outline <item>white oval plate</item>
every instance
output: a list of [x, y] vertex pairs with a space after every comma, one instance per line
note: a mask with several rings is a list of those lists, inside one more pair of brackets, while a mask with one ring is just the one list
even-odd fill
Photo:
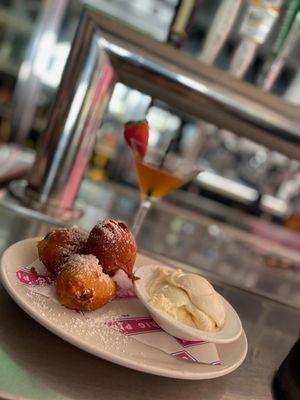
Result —
[[[149, 302], [149, 295], [146, 288], [149, 280], [158, 266], [156, 265], [145, 265], [140, 267], [138, 271], [135, 271], [135, 274], [139, 279], [134, 282], [135, 291], [139, 299], [148, 310], [160, 327], [170, 334], [174, 336], [190, 340], [204, 340], [215, 343], [230, 343], [236, 341], [240, 336], [242, 332], [242, 325], [239, 316], [229, 302], [221, 296], [226, 310], [226, 317], [224, 326], [221, 330], [214, 332], [201, 331], [195, 328], [190, 327], [176, 320], [166, 313], [153, 307]], [[174, 270], [167, 266], [162, 266], [160, 267], [169, 270]]]
[[[122, 336], [113, 330], [102, 332], [94, 322], [110, 313], [108, 305], [92, 313], [86, 314], [83, 325], [80, 316], [73, 311], [67, 309], [45, 296], [35, 293], [31, 293], [29, 289], [19, 283], [16, 278], [16, 271], [22, 266], [30, 265], [37, 257], [36, 245], [37, 237], [18, 242], [11, 246], [3, 253], [1, 261], [1, 279], [4, 286], [10, 295], [21, 308], [39, 323], [58, 336], [85, 351], [104, 359], [123, 366], [147, 373], [173, 378], [198, 380], [215, 378], [229, 373], [238, 368], [245, 358], [247, 351], [247, 341], [244, 331], [236, 342], [225, 345], [216, 345], [223, 365], [215, 366], [187, 362], [170, 356], [157, 349], [147, 346], [127, 336]], [[139, 255], [136, 263], [137, 267], [147, 264], [158, 264], [155, 260]], [[126, 313], [126, 301], [118, 301], [121, 313]]]

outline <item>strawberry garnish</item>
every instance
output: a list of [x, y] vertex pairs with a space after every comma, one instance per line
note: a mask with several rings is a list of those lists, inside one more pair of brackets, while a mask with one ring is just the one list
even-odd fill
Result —
[[147, 151], [148, 140], [149, 136], [149, 130], [148, 123], [145, 119], [140, 121], [129, 121], [125, 124], [124, 129], [124, 135], [125, 139], [130, 147], [135, 149], [140, 156], [144, 157]]

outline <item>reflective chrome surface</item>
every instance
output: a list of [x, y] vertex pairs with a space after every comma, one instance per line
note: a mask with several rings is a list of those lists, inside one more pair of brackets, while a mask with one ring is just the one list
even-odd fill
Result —
[[114, 85], [115, 75], [107, 54], [99, 45], [98, 36], [93, 26], [89, 22], [90, 18], [86, 13], [81, 20], [68, 61], [68, 67], [64, 72], [62, 80], [47, 128], [43, 136], [32, 171], [28, 179], [28, 186], [26, 192], [26, 196], [23, 200], [26, 205], [31, 206], [35, 209], [44, 211], [45, 206], [50, 206], [45, 211], [55, 217], [72, 207], [75, 198], [86, 166], [90, 158], [94, 143], [96, 131], [99, 127]]
[[287, 103], [258, 89], [237, 80], [226, 73], [197, 61], [183, 53], [169, 46], [157, 42], [122, 25], [116, 21], [110, 20], [98, 13], [93, 13], [93, 19], [101, 31], [103, 39], [101, 41], [108, 54], [120, 80], [126, 84], [162, 100], [175, 107], [230, 131], [249, 138], [268, 147], [283, 153], [292, 158], [300, 158], [298, 147], [300, 143], [300, 118], [296, 107], [291, 106]]
[[55, 214], [72, 207], [85, 167], [91, 155], [96, 132], [100, 124], [105, 107], [109, 99], [116, 75], [118, 80], [162, 100], [179, 109], [260, 143], [283, 153], [292, 158], [300, 159], [300, 117], [297, 108], [290, 105], [277, 98], [236, 80], [226, 73], [205, 65], [166, 45], [160, 43], [134, 31], [88, 8], [83, 14], [77, 31], [50, 119], [39, 150], [33, 170], [28, 179], [28, 189], [23, 202], [29, 207], [41, 209], [49, 213], [55, 208]]
[[78, 219], [82, 215], [83, 211], [79, 209], [66, 209], [56, 208], [50, 204], [43, 205], [38, 202], [34, 202], [34, 199], [31, 199], [31, 207], [26, 207], [23, 200], [28, 198], [26, 192], [28, 190], [27, 185], [27, 181], [23, 179], [19, 179], [11, 182], [9, 185], [9, 190], [3, 189], [0, 192], [0, 205], [3, 205], [10, 210], [29, 218], [51, 224], [63, 226], [65, 225], [67, 221]]
[[[90, 355], [72, 346], [49, 332], [34, 321], [14, 303], [0, 285], [0, 397], [4, 399], [52, 399], [115, 399], [126, 398], [134, 400], [155, 399], [173, 400], [179, 397], [190, 399], [222, 400], [271, 399], [271, 381], [274, 373], [298, 337], [300, 315], [299, 310], [250, 292], [236, 288], [232, 285], [239, 282], [241, 285], [249, 274], [252, 262], [252, 276], [257, 277], [254, 286], [263, 281], [268, 291], [268, 285], [279, 291], [284, 283], [288, 292], [290, 285], [289, 280], [284, 281], [284, 272], [279, 279], [270, 279], [264, 282], [264, 271], [277, 278], [276, 270], [257, 264], [257, 259], [251, 258], [245, 271], [241, 250], [225, 263], [231, 268], [231, 275], [227, 277], [228, 285], [220, 275], [217, 260], [213, 257], [217, 252], [217, 246], [209, 246], [206, 230], [210, 228], [213, 243], [220, 242], [220, 225], [218, 239], [217, 224], [212, 224], [202, 217], [193, 215], [192, 219], [178, 208], [162, 206], [158, 206], [148, 219], [141, 233], [140, 248], [152, 253], [160, 247], [179, 260], [179, 252], [184, 260], [184, 268], [196, 270], [204, 274], [208, 273], [201, 261], [210, 258], [211, 264], [209, 275], [219, 291], [231, 302], [238, 311], [249, 341], [249, 350], [245, 361], [239, 369], [228, 375], [214, 380], [185, 382], [144, 374], [115, 365]], [[79, 202], [88, 209], [80, 224], [89, 229], [98, 219], [106, 216], [121, 217], [130, 222], [137, 204], [137, 193], [108, 185], [103, 188], [85, 182]], [[0, 253], [10, 244], [27, 237], [46, 234], [51, 227], [47, 224], [21, 217], [0, 207]], [[184, 227], [183, 233], [177, 235], [179, 241], [173, 241], [179, 226]], [[180, 226], [178, 218], [184, 222]], [[195, 227], [191, 235], [191, 226]], [[169, 258], [168, 263], [175, 264]], [[189, 264], [193, 258], [194, 264]], [[210, 247], [212, 254], [208, 252]]]

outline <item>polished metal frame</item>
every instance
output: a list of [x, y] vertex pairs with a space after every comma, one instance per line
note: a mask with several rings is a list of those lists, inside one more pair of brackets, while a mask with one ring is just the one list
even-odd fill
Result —
[[71, 212], [86, 166], [92, 153], [97, 131], [101, 123], [115, 83], [119, 81], [165, 102], [178, 109], [257, 142], [292, 158], [300, 160], [300, 114], [297, 108], [276, 97], [229, 76], [226, 72], [204, 64], [169, 46], [158, 42], [109, 18], [90, 8], [85, 8], [82, 14], [67, 62], [46, 131], [43, 133], [34, 166], [26, 182], [12, 182], [11, 192], [20, 203], [18, 207], [34, 210], [42, 215], [47, 214], [57, 220], [70, 219], [78, 214]]

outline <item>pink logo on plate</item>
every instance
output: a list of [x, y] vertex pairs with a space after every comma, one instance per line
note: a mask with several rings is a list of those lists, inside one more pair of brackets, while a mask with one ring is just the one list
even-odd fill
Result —
[[180, 351], [172, 353], [170, 354], [178, 358], [194, 361], [197, 361], [191, 354], [184, 350]]
[[178, 343], [183, 347], [184, 347], [184, 348], [193, 346], [207, 343], [206, 341], [200, 340], [194, 341], [186, 340], [178, 338], [175, 338]]
[[48, 286], [52, 284], [55, 280], [53, 276], [47, 275], [40, 275], [36, 273], [31, 272], [21, 267], [16, 273], [17, 278], [22, 284], [30, 286]]
[[106, 323], [106, 325], [110, 327], [117, 328], [120, 333], [127, 335], [135, 335], [152, 332], [157, 332], [162, 330], [153, 319], [148, 317], [137, 317], [135, 318], [121, 318], [115, 321]]

